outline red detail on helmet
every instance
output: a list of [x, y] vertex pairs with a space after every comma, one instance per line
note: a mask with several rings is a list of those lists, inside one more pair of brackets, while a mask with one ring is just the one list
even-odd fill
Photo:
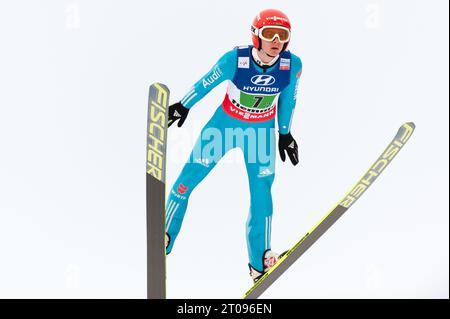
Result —
[[[252, 24], [252, 40], [253, 44], [256, 49], [260, 49], [261, 40], [260, 40], [259, 36], [253, 33], [254, 30], [262, 28], [264, 26], [281, 26], [287, 28], [291, 31], [291, 24], [289, 18], [284, 13], [279, 10], [275, 9], [267, 9], [260, 12], [255, 18]], [[288, 41], [284, 46], [283, 51], [285, 51], [289, 43]]]
[[180, 183], [177, 190], [180, 194], [184, 194], [188, 189], [189, 188]]

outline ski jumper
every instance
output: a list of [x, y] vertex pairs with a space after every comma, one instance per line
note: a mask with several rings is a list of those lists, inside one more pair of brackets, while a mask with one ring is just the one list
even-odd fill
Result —
[[288, 51], [282, 52], [275, 63], [269, 67], [257, 64], [252, 56], [253, 46], [236, 47], [222, 56], [209, 72], [194, 85], [181, 101], [186, 108], [190, 108], [214, 88], [225, 80], [229, 80], [227, 91], [224, 100], [202, 131], [188, 160], [170, 192], [166, 208], [166, 230], [169, 237], [169, 243], [166, 253], [170, 253], [183, 221], [191, 193], [229, 150], [240, 147], [244, 155], [250, 190], [250, 208], [247, 224], [247, 243], [250, 265], [258, 271], [263, 271], [263, 257], [265, 252], [271, 249], [271, 228], [273, 207], [272, 202], [271, 189], [275, 173], [275, 117], [277, 113], [279, 133], [284, 134], [289, 133], [296, 100], [297, 85], [302, 66], [301, 59]]

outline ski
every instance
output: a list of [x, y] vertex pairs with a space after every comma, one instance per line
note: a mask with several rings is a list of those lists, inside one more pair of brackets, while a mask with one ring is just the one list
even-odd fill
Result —
[[402, 125], [392, 141], [376, 161], [357, 183], [331, 211], [327, 214], [304, 236], [288, 251], [279, 260], [269, 271], [248, 290], [244, 296], [245, 299], [257, 299], [272, 284], [300, 257], [353, 205], [373, 183], [398, 153], [409, 139], [415, 128], [414, 123], [410, 122]]
[[165, 264], [166, 260], [165, 243], [165, 179], [168, 105], [170, 91], [164, 84], [156, 83], [150, 86], [149, 92], [147, 126], [147, 153], [146, 176], [146, 206], [147, 240], [147, 299], [165, 299], [166, 295], [166, 283]]

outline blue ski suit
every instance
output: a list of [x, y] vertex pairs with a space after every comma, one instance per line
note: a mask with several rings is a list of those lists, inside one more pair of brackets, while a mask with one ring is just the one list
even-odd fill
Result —
[[201, 78], [181, 100], [182, 105], [189, 109], [197, 102], [223, 81], [228, 80], [228, 86], [224, 101], [217, 109], [214, 115], [204, 127], [181, 173], [170, 191], [166, 206], [166, 230], [169, 237], [169, 243], [166, 252], [170, 253], [181, 227], [191, 193], [229, 150], [240, 147], [244, 155], [249, 184], [251, 201], [246, 233], [249, 261], [251, 266], [262, 273], [264, 269], [263, 263], [264, 253], [271, 248], [271, 228], [273, 207], [271, 189], [275, 173], [275, 118], [277, 114], [279, 134], [289, 134], [296, 101], [298, 82], [302, 68], [301, 59], [288, 51], [282, 52], [275, 63], [269, 67], [258, 65], [252, 55], [253, 46], [240, 46], [224, 54], [208, 73]]

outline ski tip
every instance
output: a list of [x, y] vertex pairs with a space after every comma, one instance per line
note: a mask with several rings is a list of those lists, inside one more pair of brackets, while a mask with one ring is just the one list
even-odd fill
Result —
[[415, 129], [416, 126], [415, 126], [414, 122], [408, 122], [404, 124], [404, 126], [408, 126], [412, 128], [413, 129]]
[[151, 90], [153, 88], [159, 89], [160, 88], [166, 91], [169, 91], [168, 87], [164, 84], [159, 82], [154, 82], [156, 83], [152, 83], [149, 88]]

